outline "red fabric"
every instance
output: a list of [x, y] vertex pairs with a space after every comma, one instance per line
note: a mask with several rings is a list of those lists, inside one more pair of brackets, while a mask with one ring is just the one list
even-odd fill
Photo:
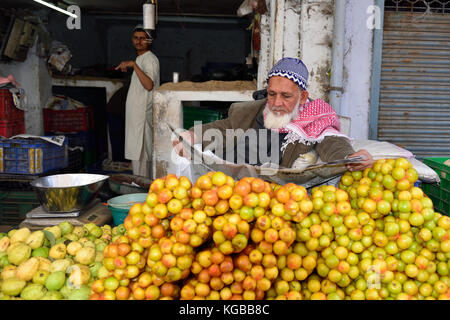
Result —
[[261, 48], [261, 42], [260, 29], [260, 25], [259, 16], [260, 18], [259, 14], [257, 19], [256, 16], [254, 20], [253, 37], [253, 50], [255, 51], [259, 51]]

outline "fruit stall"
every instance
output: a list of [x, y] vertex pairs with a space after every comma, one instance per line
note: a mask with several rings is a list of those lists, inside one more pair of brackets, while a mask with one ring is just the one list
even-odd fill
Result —
[[[187, 177], [170, 174], [153, 180], [145, 193], [131, 195], [119, 202], [110, 201], [100, 205], [109, 210], [114, 219], [110, 222], [69, 220], [40, 227], [22, 225], [0, 235], [0, 298], [14, 300], [302, 300], [448, 300], [450, 296], [450, 219], [448, 215], [448, 191], [443, 174], [440, 186], [419, 184], [418, 172], [406, 158], [376, 160], [372, 167], [362, 171], [344, 172], [337, 185], [320, 185], [308, 189], [294, 183], [278, 184], [255, 177], [245, 177], [237, 180], [220, 171], [212, 171], [191, 182]], [[57, 211], [63, 206], [65, 211], [78, 201], [77, 193], [86, 195], [85, 205], [95, 200], [99, 185], [106, 180], [99, 178], [90, 181], [91, 188], [83, 188], [90, 183], [81, 180], [81, 187], [61, 188], [59, 193], [42, 192], [39, 196], [40, 204], [50, 210]], [[49, 177], [34, 186], [46, 189]], [[440, 209], [440, 201], [447, 203], [447, 213]], [[435, 195], [429, 195], [429, 188], [436, 188]], [[442, 162], [441, 172], [450, 168]]]

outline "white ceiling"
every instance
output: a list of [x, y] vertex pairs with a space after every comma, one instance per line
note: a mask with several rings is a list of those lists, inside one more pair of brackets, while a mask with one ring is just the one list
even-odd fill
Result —
[[[236, 12], [240, 5], [245, 0], [158, 0], [158, 13], [161, 15], [183, 15], [232, 16], [236, 16]], [[74, 4], [78, 5], [83, 12], [105, 14], [109, 13], [118, 14], [142, 14], [142, 5], [147, 1], [143, 0], [65, 0], [59, 2], [67, 5]], [[31, 0], [1, 0], [0, 7], [21, 8], [37, 9], [43, 6]], [[47, 0], [45, 1], [56, 3], [57, 1]]]

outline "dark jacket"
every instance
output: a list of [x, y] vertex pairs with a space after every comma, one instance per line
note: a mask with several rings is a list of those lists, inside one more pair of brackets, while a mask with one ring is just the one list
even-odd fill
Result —
[[[237, 144], [238, 137], [234, 137], [234, 141], [227, 141], [226, 136], [226, 129], [241, 129], [244, 131], [251, 128], [257, 128], [256, 118], [263, 113], [267, 99], [257, 101], [234, 103], [230, 107], [227, 119], [217, 121], [202, 125], [201, 129], [203, 133], [207, 130], [213, 128], [221, 131], [224, 141], [224, 148], [229, 147], [233, 147]], [[331, 136], [324, 138], [322, 142], [311, 145], [307, 145], [300, 143], [289, 144], [284, 152], [280, 166], [290, 168], [300, 155], [307, 153], [315, 149], [322, 161], [326, 162], [341, 159], [355, 152], [348, 139], [341, 137], [335, 137]], [[202, 139], [202, 145], [204, 149], [211, 144], [211, 141]], [[190, 129], [195, 130], [194, 127]]]
[[129, 83], [126, 83], [113, 94], [106, 106], [106, 111], [109, 113], [125, 118], [125, 109], [127, 96], [129, 87]]

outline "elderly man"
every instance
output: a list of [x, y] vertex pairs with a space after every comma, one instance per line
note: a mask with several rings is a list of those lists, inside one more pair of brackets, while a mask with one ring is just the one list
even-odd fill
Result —
[[[301, 60], [294, 58], [284, 58], [273, 66], [268, 75], [267, 99], [252, 102], [234, 103], [230, 108], [228, 118], [210, 123], [201, 126], [201, 132], [206, 132], [210, 129], [214, 129], [222, 134], [224, 150], [214, 150], [227, 155], [231, 149], [233, 153], [244, 158], [246, 163], [260, 165], [264, 162], [258, 156], [255, 164], [248, 160], [255, 154], [268, 154], [272, 160], [271, 162], [286, 168], [296, 168], [304, 155], [315, 151], [324, 162], [362, 155], [365, 159], [363, 162], [346, 165], [349, 170], [362, 170], [370, 166], [373, 162], [372, 156], [365, 150], [356, 151], [352, 148], [349, 138], [340, 132], [340, 126], [338, 118], [331, 106], [322, 100], [308, 101], [307, 83], [308, 79], [308, 70]], [[199, 128], [194, 127], [182, 134], [192, 144], [201, 142], [204, 148], [211, 148], [211, 142], [206, 135], [200, 136], [195, 134]], [[252, 135], [258, 138], [252, 141], [241, 134], [230, 139], [228, 134], [230, 129], [237, 130], [247, 133], [253, 129], [266, 134]], [[180, 155], [186, 154], [175, 140], [174, 146]], [[275, 150], [280, 152], [274, 152], [273, 144], [277, 145]], [[261, 138], [265, 140], [262, 144]]]

